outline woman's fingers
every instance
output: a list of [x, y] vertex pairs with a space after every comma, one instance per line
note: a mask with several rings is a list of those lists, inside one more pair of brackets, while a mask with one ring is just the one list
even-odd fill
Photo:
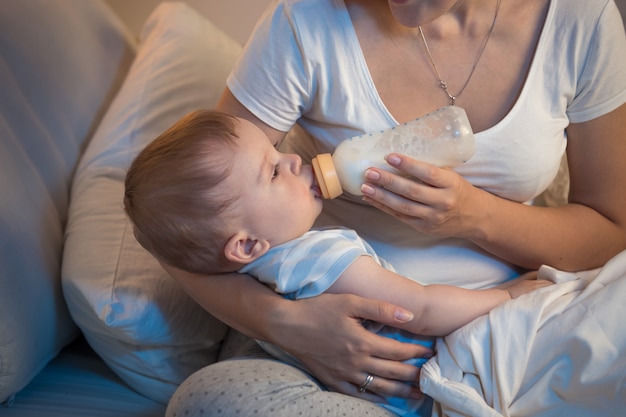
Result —
[[448, 189], [453, 181], [449, 177], [453, 174], [449, 170], [445, 170], [413, 160], [404, 156], [401, 163], [396, 166], [407, 175], [402, 176], [383, 170], [375, 168], [371, 168], [366, 171], [365, 177], [368, 182], [361, 187], [363, 194], [381, 204], [390, 208], [398, 214], [413, 217], [424, 217], [430, 208], [441, 204], [441, 199], [446, 195], [441, 191]]
[[[346, 394], [380, 402], [382, 398], [395, 397], [404, 397], [418, 399], [423, 397], [417, 385], [419, 378], [419, 368], [413, 365], [376, 358], [370, 356], [365, 360], [363, 369], [370, 369], [366, 371], [355, 372], [351, 378], [347, 381], [337, 381], [333, 384], [328, 384], [332, 389]], [[366, 384], [368, 375], [372, 375], [371, 382]], [[363, 390], [359, 389], [364, 386]], [[400, 366], [404, 368], [400, 370]]]
[[[421, 394], [415, 384], [419, 377], [419, 368], [403, 361], [419, 357], [432, 357], [433, 351], [419, 344], [405, 343], [370, 332], [363, 340], [360, 353], [364, 355], [361, 372], [356, 373], [352, 382], [357, 391], [359, 397], [365, 398], [371, 395], [386, 397], [393, 396], [421, 398]], [[383, 324], [395, 326], [412, 318], [412, 313], [385, 302], [358, 298], [354, 305], [355, 313], [359, 317]], [[366, 380], [367, 375], [372, 375], [373, 379], [367, 386], [365, 391], [358, 390]], [[366, 303], [360, 303], [363, 299]]]
[[[382, 360], [376, 360], [370, 365], [371, 372], [359, 374], [355, 387], [360, 388], [365, 381], [367, 374], [372, 375], [373, 379], [364, 392], [358, 391], [362, 394], [368, 392], [383, 397], [400, 397], [421, 398], [421, 393], [417, 385], [419, 378], [420, 369], [417, 366]], [[393, 373], [401, 377], [401, 379], [396, 379], [390, 376], [389, 367], [396, 367], [399, 365], [403, 366], [407, 369], [396, 369]]]
[[[417, 389], [409, 384], [416, 382], [419, 375], [419, 368], [402, 362], [417, 357], [432, 357], [432, 350], [418, 344], [404, 343], [374, 333], [364, 328], [362, 324], [363, 319], [369, 320], [388, 325], [397, 326], [411, 319], [412, 314], [392, 304], [351, 295], [338, 295], [326, 294], [319, 297], [298, 302], [315, 302], [320, 316], [325, 317], [327, 312], [333, 311], [331, 328], [327, 327], [323, 337], [328, 342], [309, 346], [305, 351], [291, 351], [314, 375], [330, 388], [339, 392], [364, 398], [380, 401], [379, 396], [415, 396], [419, 394]], [[362, 393], [358, 389], [365, 379], [369, 373], [375, 378]], [[324, 309], [318, 309], [323, 303]]]
[[[384, 354], [397, 349], [402, 350], [405, 344], [396, 340], [374, 334], [372, 334], [372, 347], [370, 356], [366, 360], [364, 368], [375, 378], [366, 389], [377, 395], [385, 397], [394, 396], [404, 397], [421, 398], [421, 394], [417, 386], [420, 370], [415, 364], [391, 360], [384, 358]], [[415, 353], [411, 359], [418, 358], [429, 358], [434, 354], [431, 350], [418, 344], [409, 344]], [[363, 378], [362, 373], [357, 378]]]
[[[387, 302], [376, 300], [368, 299], [356, 296], [348, 296], [349, 300], [350, 314], [355, 317], [390, 326], [395, 327], [410, 321], [414, 318], [413, 313]], [[361, 344], [358, 348], [362, 350], [366, 349], [369, 354], [379, 358], [398, 361], [402, 361], [417, 357], [430, 357], [433, 351], [419, 344], [405, 343], [385, 337], [369, 332], [370, 336], [365, 339], [366, 343]]]
[[[416, 383], [419, 379], [419, 369], [415, 367], [415, 384], [386, 379], [372, 374], [361, 373], [359, 377], [359, 382], [351, 384], [346, 384], [345, 389], [345, 393], [354, 396], [376, 402], [384, 402], [385, 398], [394, 397], [401, 397], [417, 399], [423, 398], [423, 394], [419, 390]], [[367, 384], [369, 374], [372, 381]], [[366, 385], [364, 389], [360, 388]]]
[[480, 192], [454, 171], [435, 167], [402, 155], [389, 154], [386, 161], [406, 175], [401, 175], [375, 168], [368, 169], [365, 174], [367, 182], [362, 186], [363, 200], [384, 212], [395, 217], [421, 232], [442, 236], [465, 236], [480, 224], [481, 216], [484, 216], [484, 192]]

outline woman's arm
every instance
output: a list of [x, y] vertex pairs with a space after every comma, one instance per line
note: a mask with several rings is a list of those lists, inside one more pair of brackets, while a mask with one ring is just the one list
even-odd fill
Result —
[[403, 343], [373, 334], [362, 327], [361, 318], [375, 321], [396, 327], [413, 318], [412, 314], [389, 303], [348, 295], [325, 294], [318, 297], [296, 301], [287, 300], [257, 281], [245, 275], [203, 276], [189, 273], [163, 264], [164, 269], [177, 280], [188, 294], [200, 305], [220, 320], [249, 336], [270, 342], [282, 347], [302, 361], [313, 374], [325, 384], [339, 392], [370, 399], [381, 400], [373, 393], [359, 393], [357, 388], [367, 372], [377, 376], [377, 394], [407, 396], [420, 394], [413, 387], [399, 381], [416, 381], [419, 369], [401, 362], [413, 357], [428, 356], [433, 353], [420, 345]]
[[446, 285], [431, 285], [425, 286], [385, 269], [368, 256], [359, 256], [328, 290], [328, 292], [338, 294], [353, 294], [368, 298], [391, 302], [414, 313], [415, 319], [397, 327], [422, 335], [445, 336], [504, 302], [541, 287], [551, 285], [549, 281], [521, 279], [503, 289], [470, 290]]
[[417, 230], [434, 235], [462, 237], [472, 241], [494, 255], [529, 269], [537, 269], [543, 264], [570, 271], [590, 269], [603, 265], [606, 261], [626, 247], [626, 169], [626, 104], [604, 116], [584, 123], [573, 124], [568, 127], [568, 159], [570, 174], [570, 187], [569, 204], [561, 207], [539, 207], [522, 204], [501, 198], [475, 187], [451, 170], [441, 169], [395, 154], [388, 156], [388, 162], [418, 181], [394, 175], [378, 169], [370, 169], [366, 175], [369, 182], [363, 189], [366, 201], [405, 222]]
[[263, 131], [274, 146], [276, 146], [280, 144], [286, 135], [286, 133], [275, 129], [265, 123], [258, 118], [239, 102], [228, 88], [226, 88], [220, 98], [216, 107], [217, 109], [247, 120], [254, 124]]

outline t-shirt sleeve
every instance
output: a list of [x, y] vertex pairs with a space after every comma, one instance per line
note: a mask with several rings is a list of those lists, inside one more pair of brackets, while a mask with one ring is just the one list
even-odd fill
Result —
[[587, 52], [583, 57], [582, 70], [578, 76], [576, 94], [569, 106], [567, 111], [570, 121], [575, 123], [587, 121], [605, 114], [617, 108], [626, 101], [626, 37], [620, 13], [613, 1], [608, 1], [597, 22], [589, 45], [586, 49], [580, 49], [579, 53], [583, 50]]
[[286, 5], [281, 2], [273, 2], [260, 19], [248, 41], [240, 58], [227, 79], [227, 86], [238, 100], [257, 117], [272, 127], [281, 131], [288, 131], [295, 123], [304, 111], [310, 98], [310, 75], [303, 57], [304, 48], [298, 35], [299, 26], [298, 17], [290, 12], [291, 4]]

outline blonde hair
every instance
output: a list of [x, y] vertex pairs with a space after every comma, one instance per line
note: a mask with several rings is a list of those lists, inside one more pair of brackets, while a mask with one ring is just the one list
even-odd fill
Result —
[[239, 268], [224, 257], [224, 246], [228, 238], [228, 220], [224, 214], [237, 196], [224, 193], [224, 187], [217, 187], [231, 172], [236, 143], [238, 120], [233, 116], [214, 110], [199, 110], [186, 115], [142, 150], [134, 160], [127, 174], [125, 184], [124, 208], [134, 227], [134, 234], [139, 243], [161, 262], [190, 272], [208, 274], [233, 271]]

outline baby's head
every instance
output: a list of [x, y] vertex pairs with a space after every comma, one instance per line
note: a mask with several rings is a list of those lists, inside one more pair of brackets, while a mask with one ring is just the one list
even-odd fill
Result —
[[124, 207], [134, 226], [135, 235], [139, 243], [161, 262], [191, 272], [209, 274], [232, 272], [262, 255], [272, 246], [297, 237], [309, 229], [321, 211], [322, 201], [310, 166], [303, 166], [297, 155], [279, 153], [271, 144], [262, 131], [248, 121], [214, 110], [200, 110], [185, 116], [146, 147], [134, 160], [127, 174]]
[[237, 119], [230, 115], [213, 111], [198, 111], [186, 115], [142, 150], [134, 160], [127, 174], [125, 185], [124, 208], [134, 226], [134, 232], [138, 242], [160, 261], [188, 271], [208, 273], [213, 269], [217, 271], [233, 268], [223, 254], [223, 241], [228, 233], [227, 214], [237, 196], [219, 185], [231, 174], [233, 159], [236, 151]]

